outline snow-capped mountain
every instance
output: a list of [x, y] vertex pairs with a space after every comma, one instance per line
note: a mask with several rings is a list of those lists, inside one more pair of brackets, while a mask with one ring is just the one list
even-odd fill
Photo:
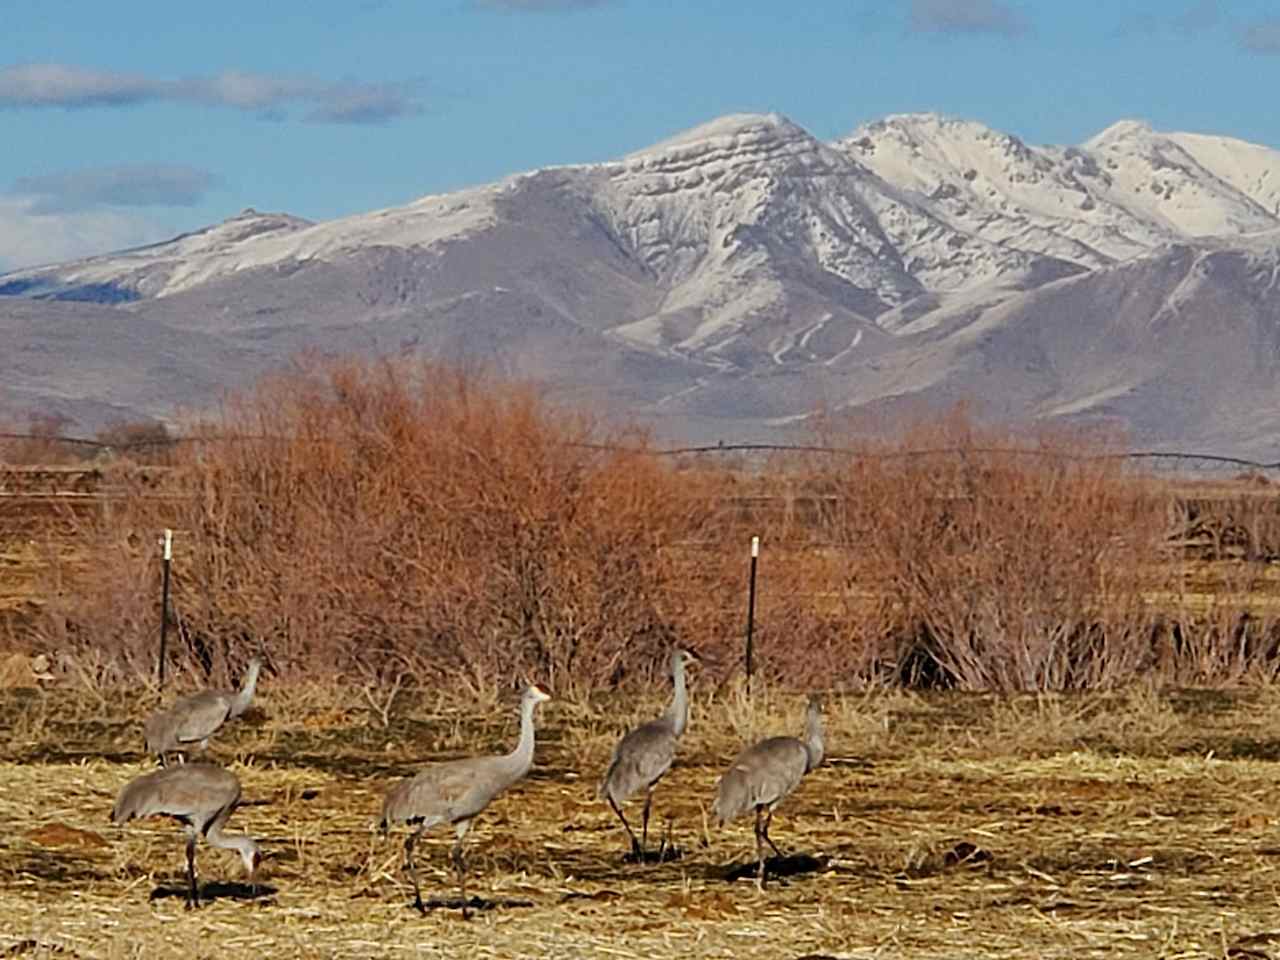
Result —
[[[1243, 383], [1254, 384], [1254, 405], [1269, 402], [1280, 297], [1275, 287], [1280, 236], [1280, 152], [1229, 138], [1154, 131], [1139, 122], [1121, 121], [1078, 147], [1036, 147], [978, 124], [926, 114], [888, 117], [826, 144], [778, 114], [723, 117], [613, 162], [545, 169], [399, 207], [322, 223], [250, 210], [214, 227], [149, 247], [0, 276], [0, 328], [19, 349], [0, 361], [0, 406], [52, 405], [88, 421], [122, 412], [163, 414], [176, 400], [194, 404], [257, 375], [300, 349], [421, 351], [444, 356], [480, 356], [513, 373], [547, 379], [564, 395], [651, 420], [667, 435], [727, 438], [798, 429], [814, 410], [969, 397], [997, 413], [1020, 417], [1102, 416], [1127, 421], [1141, 439], [1184, 441], [1223, 436], [1210, 430], [1216, 409], [1247, 411]], [[1252, 372], [1219, 391], [1212, 375], [1193, 374], [1198, 355], [1221, 374], [1238, 345]], [[1231, 433], [1234, 451], [1267, 449], [1280, 432], [1254, 419]], [[132, 349], [112, 363], [101, 339], [127, 328]], [[149, 336], [166, 347], [158, 357], [137, 346]], [[47, 347], [58, 319], [60, 348]]]
[[1280, 228], [1280, 152], [1225, 138], [1158, 134], [1142, 123], [1127, 121], [1116, 123], [1080, 147], [1030, 147], [1012, 135], [999, 133], [974, 122], [950, 120], [932, 115], [895, 116], [860, 128], [837, 145], [888, 181], [929, 197], [936, 211], [960, 231], [985, 237], [995, 242], [1093, 267], [1126, 260], [1176, 240], [1226, 234], [1235, 235]]

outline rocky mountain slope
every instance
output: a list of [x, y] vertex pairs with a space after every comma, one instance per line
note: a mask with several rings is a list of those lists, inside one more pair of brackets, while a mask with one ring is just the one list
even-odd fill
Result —
[[62, 412], [86, 425], [206, 403], [307, 348], [477, 358], [504, 371], [546, 380], [558, 396], [650, 422], [667, 438], [708, 440], [800, 436], [815, 411], [903, 409], [960, 399], [1001, 418], [1102, 418], [1127, 425], [1138, 442], [1268, 456], [1280, 450], [1280, 429], [1267, 414], [1277, 408], [1280, 310], [1280, 152], [1223, 137], [1158, 133], [1137, 122], [1120, 122], [1078, 147], [1036, 147], [973, 122], [923, 115], [888, 117], [826, 144], [779, 115], [736, 115], [716, 120], [614, 162], [546, 169], [396, 208], [322, 223], [251, 211], [208, 229], [146, 248], [0, 276], [0, 334], [12, 348], [0, 356], [0, 409]]

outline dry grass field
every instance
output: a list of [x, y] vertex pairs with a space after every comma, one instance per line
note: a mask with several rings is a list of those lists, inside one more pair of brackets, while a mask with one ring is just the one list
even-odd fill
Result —
[[[1280, 495], [1259, 480], [1177, 487], [1134, 474], [1072, 437], [1002, 438], [953, 417], [854, 460], [668, 464], [631, 445], [600, 447], [587, 421], [551, 413], [525, 392], [442, 375], [344, 364], [276, 382], [174, 451], [161, 469], [113, 461], [47, 467], [25, 455], [0, 472], [0, 958], [520, 957], [541, 958], [1280, 958]], [[273, 661], [252, 711], [214, 740], [212, 757], [238, 773], [245, 796], [229, 827], [260, 839], [267, 856], [254, 888], [232, 852], [199, 848], [205, 906], [185, 910], [183, 836], [172, 822], [108, 823], [118, 789], [154, 764], [141, 754], [144, 716], [198, 678], [226, 679], [258, 648]], [[506, 750], [516, 738], [516, 677], [558, 688], [543, 709], [534, 772], [477, 818], [468, 845], [475, 918], [463, 922], [443, 829], [417, 847], [428, 915], [418, 915], [400, 867], [403, 833], [384, 839], [373, 828], [385, 790], [427, 761]], [[594, 788], [621, 731], [661, 709], [665, 687], [651, 683], [673, 642], [690, 644], [706, 659], [676, 767], [658, 789], [653, 840], [666, 838], [679, 854], [660, 863], [625, 863], [626, 836]], [[745, 741], [799, 729], [806, 686], [828, 693], [828, 758], [780, 808], [771, 833], [782, 849], [768, 890], [754, 888], [750, 823], [717, 829], [708, 820], [717, 777]], [[180, 676], [162, 696], [149, 681], [159, 620], [157, 534], [178, 530], [168, 667]], [[737, 687], [745, 589], [744, 545], [762, 536], [754, 698]]]
[[697, 690], [693, 718], [676, 767], [656, 794], [657, 831], [670, 831], [680, 859], [643, 865], [624, 863], [625, 835], [593, 789], [618, 730], [661, 704], [610, 701], [545, 705], [534, 773], [478, 818], [469, 843], [476, 917], [460, 920], [455, 882], [445, 869], [446, 830], [420, 845], [424, 893], [436, 907], [424, 918], [409, 906], [410, 890], [399, 871], [401, 836], [384, 840], [372, 829], [383, 790], [422, 761], [507, 748], [515, 733], [515, 695], [498, 703], [452, 702], [403, 694], [386, 724], [353, 691], [280, 689], [265, 683], [256, 709], [215, 743], [213, 755], [241, 776], [246, 800], [230, 824], [261, 839], [267, 856], [257, 892], [246, 886], [235, 855], [201, 846], [197, 857], [207, 903], [196, 912], [183, 909], [182, 833], [166, 820], [113, 828], [107, 818], [116, 790], [151, 764], [140, 755], [140, 721], [156, 694], [10, 691], [3, 696], [0, 732], [0, 957], [158, 957], [736, 957], [1280, 957], [1280, 697], [1270, 692], [1233, 695], [1201, 692], [1007, 698], [891, 693], [836, 697], [829, 704], [829, 758], [781, 808], [772, 833], [788, 858], [772, 865], [788, 875], [758, 894], [751, 879], [733, 876], [753, 855], [749, 823], [718, 831], [705, 821], [717, 775], [743, 739], [798, 727], [802, 698], [783, 693]]

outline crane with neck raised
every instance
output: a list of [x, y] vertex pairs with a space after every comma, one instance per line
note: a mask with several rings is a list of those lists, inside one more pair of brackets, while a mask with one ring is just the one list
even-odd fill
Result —
[[184, 753], [196, 746], [202, 753], [207, 749], [209, 739], [226, 723], [241, 716], [252, 702], [263, 663], [262, 658], [254, 657], [249, 662], [244, 680], [239, 691], [211, 689], [180, 697], [168, 708], [152, 715], [144, 724], [144, 736], [147, 752], [157, 756], [163, 768], [168, 753]]
[[404, 823], [414, 827], [404, 843], [404, 867], [413, 884], [415, 909], [426, 914], [413, 857], [413, 846], [424, 831], [443, 822], [453, 826], [456, 835], [449, 857], [458, 874], [464, 920], [469, 917], [463, 842], [472, 821], [498, 795], [525, 777], [533, 763], [535, 742], [534, 712], [537, 705], [551, 699], [550, 692], [534, 683], [526, 689], [521, 700], [519, 737], [515, 749], [504, 755], [475, 757], [432, 764], [392, 787], [385, 796], [379, 825], [384, 836], [393, 825]]
[[[673, 683], [672, 700], [662, 715], [633, 729], [622, 737], [616, 745], [598, 789], [598, 795], [606, 799], [624, 827], [631, 841], [631, 856], [642, 862], [646, 858], [647, 835], [654, 788], [672, 766], [678, 741], [687, 729], [689, 714], [689, 701], [685, 668], [699, 662], [698, 657], [687, 650], [677, 649], [671, 655], [671, 672]], [[630, 796], [642, 788], [645, 792], [641, 836], [638, 840], [622, 810], [622, 806]]]
[[757, 889], [763, 889], [765, 881], [765, 843], [780, 857], [780, 852], [768, 834], [775, 806], [795, 789], [805, 775], [821, 764], [825, 751], [821, 699], [811, 695], [807, 704], [804, 734], [801, 738], [781, 736], [765, 739], [743, 750], [735, 759], [719, 781], [713, 809], [721, 826], [751, 810], [755, 810], [755, 832], [757, 859]]

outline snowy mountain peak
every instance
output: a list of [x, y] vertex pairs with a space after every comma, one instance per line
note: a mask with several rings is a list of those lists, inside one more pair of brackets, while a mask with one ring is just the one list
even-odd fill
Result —
[[979, 122], [935, 112], [915, 112], [909, 113], [890, 114], [880, 119], [863, 124], [847, 139], [857, 136], [859, 132], [875, 132], [891, 129], [899, 131], [902, 135], [927, 138], [963, 130], [975, 135], [1004, 136], [997, 131]]
[[998, 131], [978, 122], [955, 119], [932, 113], [895, 115], [862, 126], [836, 144], [851, 156], [861, 160], [890, 182], [920, 190], [927, 195], [957, 172], [970, 184], [984, 175], [1007, 181], [1013, 174], [1013, 168], [1020, 166], [1045, 167], [1045, 163], [1016, 136]]
[[1220, 179], [1248, 197], [1273, 216], [1280, 216], [1280, 151], [1234, 138], [1190, 133], [1168, 134], [1169, 139], [1194, 158], [1203, 167], [1210, 170]]
[[203, 236], [210, 242], [233, 243], [258, 235], [280, 231], [293, 231], [312, 226], [312, 221], [286, 213], [261, 213], [250, 206], [238, 214], [228, 218], [221, 223], [191, 236]]
[[9, 332], [0, 355], [0, 407], [48, 402], [74, 415], [94, 405], [98, 417], [207, 399], [225, 386], [273, 368], [300, 349], [419, 353], [435, 358], [496, 360], [502, 369], [565, 387], [590, 403], [614, 401], [677, 427], [692, 415], [711, 433], [799, 423], [816, 410], [865, 404], [879, 415], [897, 404], [968, 397], [999, 404], [1018, 416], [1119, 416], [1164, 437], [1206, 436], [1275, 445], [1280, 434], [1259, 412], [1280, 407], [1280, 337], [1280, 151], [1221, 136], [1160, 132], [1132, 119], [1113, 125], [1081, 146], [1042, 146], [972, 121], [928, 113], [892, 115], [826, 144], [778, 113], [722, 116], [617, 161], [541, 169], [480, 186], [321, 223], [251, 209], [206, 228], [143, 248], [0, 276], [0, 320]]
[[1107, 128], [1083, 146], [1110, 175], [1109, 197], [1158, 229], [1184, 237], [1235, 235], [1273, 229], [1280, 224], [1280, 153], [1232, 139], [1155, 131], [1149, 125], [1136, 121], [1123, 121]]
[[1015, 136], [972, 122], [926, 114], [894, 116], [862, 126], [837, 144], [884, 179], [917, 192], [954, 228], [998, 243], [1092, 267], [1127, 259], [1176, 240], [1220, 234], [1237, 235], [1280, 226], [1280, 153], [1223, 138], [1198, 138], [1181, 134], [1161, 134], [1142, 121], [1129, 119], [1113, 124], [1079, 147], [1031, 147]]
[[628, 155], [626, 160], [685, 152], [689, 149], [700, 150], [710, 148], [731, 148], [738, 145], [813, 139], [808, 132], [781, 114], [774, 113], [762, 114], [743, 113], [727, 115], [689, 129]]
[[1085, 150], [1096, 150], [1111, 147], [1120, 147], [1151, 139], [1156, 133], [1147, 121], [1136, 119], [1124, 119], [1112, 124], [1093, 136], [1082, 145]]
[[1114, 264], [1190, 238], [1246, 234], [1280, 228], [1280, 152], [1229, 138], [1159, 133], [1137, 119], [1115, 123], [1079, 147], [1030, 146], [1018, 137], [977, 122], [933, 113], [896, 114], [861, 126], [839, 141], [824, 144], [782, 114], [740, 113], [717, 118], [610, 163], [560, 167], [397, 207], [321, 223], [249, 209], [217, 225], [148, 248], [5, 276], [0, 288], [19, 295], [114, 300], [173, 295], [245, 271], [313, 261], [335, 262], [371, 247], [423, 252], [487, 233], [540, 207], [534, 199], [556, 193], [609, 233], [635, 263], [667, 287], [664, 312], [704, 311], [703, 321], [681, 323], [696, 334], [681, 343], [729, 342], [725, 331], [789, 309], [781, 277], [807, 271], [841, 287], [846, 308], [871, 319], [925, 292], [946, 295], [992, 283], [1025, 284], [1028, 277], [1059, 276]]

